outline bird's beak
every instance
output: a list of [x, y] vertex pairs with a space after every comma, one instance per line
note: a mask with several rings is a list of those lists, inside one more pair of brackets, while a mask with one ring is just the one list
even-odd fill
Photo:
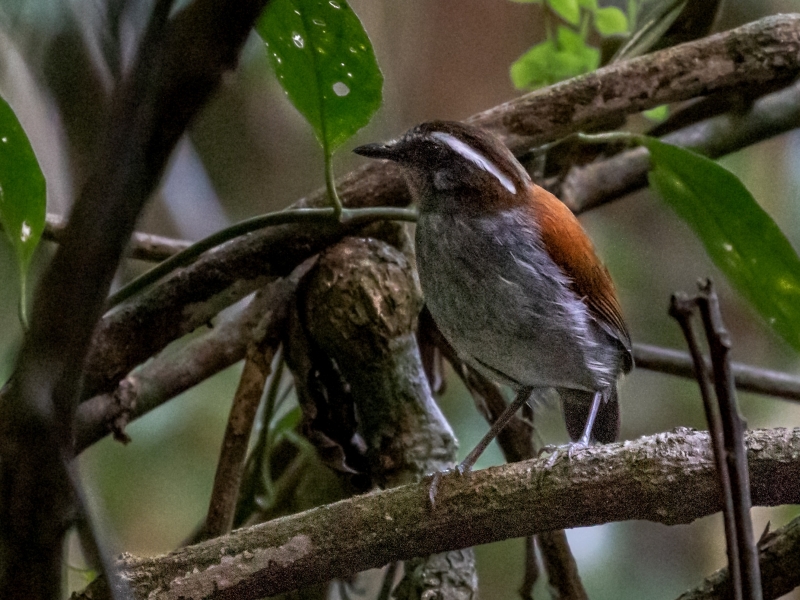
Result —
[[372, 143], [356, 147], [353, 152], [362, 156], [373, 158], [387, 159], [396, 161], [399, 158], [397, 149], [395, 144], [390, 144]]

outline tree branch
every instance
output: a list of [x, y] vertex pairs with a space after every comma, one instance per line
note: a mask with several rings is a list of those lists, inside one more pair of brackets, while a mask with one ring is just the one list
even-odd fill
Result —
[[512, 151], [518, 153], [578, 131], [593, 130], [619, 121], [620, 117], [658, 106], [712, 93], [796, 76], [800, 67], [800, 15], [778, 15], [765, 18], [738, 28], [643, 56], [632, 60], [612, 64], [593, 72], [531, 93], [474, 116], [468, 121], [497, 132]]
[[[192, 245], [189, 241], [164, 237], [158, 235], [135, 231], [129, 243], [127, 257], [135, 259], [153, 262], [160, 262]], [[42, 238], [60, 244], [64, 237], [65, 223], [63, 217], [48, 212]]]
[[[796, 376], [785, 373], [734, 362], [731, 366], [735, 384], [737, 389], [753, 393], [767, 395], [800, 402], [800, 379]], [[690, 355], [682, 351], [645, 344], [634, 344], [634, 356], [636, 367], [687, 378], [695, 379], [694, 369]], [[706, 360], [707, 367], [711, 367], [710, 362]]]
[[[800, 15], [771, 17], [725, 33], [604, 68], [598, 71], [525, 96], [477, 115], [471, 121], [497, 132], [517, 153], [579, 130], [583, 130], [662, 103], [789, 78], [800, 72]], [[267, 277], [286, 274], [300, 261], [353, 232], [344, 227], [294, 225], [262, 231], [226, 244], [104, 318], [95, 335], [93, 351], [88, 361], [87, 394], [110, 390], [126, 372], [178, 337], [205, 322], [219, 310], [263, 284]], [[349, 207], [404, 206], [410, 201], [401, 173], [394, 165], [371, 163], [348, 174], [336, 184], [344, 204]], [[295, 206], [322, 206], [327, 201], [324, 189], [298, 202]]]
[[[791, 86], [758, 99], [745, 110], [738, 110], [708, 119], [666, 135], [662, 139], [666, 142], [691, 149], [712, 158], [723, 156], [800, 126], [800, 80]], [[647, 173], [650, 167], [649, 154], [645, 148], [639, 147], [610, 158], [585, 165], [571, 168], [563, 180], [548, 181], [546, 187], [555, 193], [576, 213], [589, 210], [647, 186]]]
[[[594, 447], [558, 461], [548, 470], [546, 457], [474, 472], [468, 476], [446, 475], [440, 483], [435, 512], [429, 507], [427, 482], [371, 493], [235, 532], [229, 535], [154, 558], [122, 557], [119, 565], [139, 598], [223, 598], [254, 599], [407, 558], [542, 532], [630, 519], [644, 519], [666, 524], [686, 523], [721, 509], [708, 434], [682, 428], [633, 441]], [[800, 428], [750, 431], [746, 435], [754, 505], [768, 506], [800, 502], [800, 489], [794, 484], [800, 477]]]
[[293, 297], [300, 278], [307, 272], [309, 264], [301, 264], [289, 277], [278, 280], [259, 290], [247, 306], [237, 315], [224, 318], [205, 334], [191, 341], [178, 351], [164, 353], [134, 370], [121, 381], [113, 392], [96, 396], [80, 404], [75, 417], [76, 452], [80, 452], [110, 433], [125, 440], [124, 429], [128, 422], [146, 414], [177, 395], [244, 358], [247, 346], [252, 339], [256, 328], [263, 332], [283, 327], [288, 305]]

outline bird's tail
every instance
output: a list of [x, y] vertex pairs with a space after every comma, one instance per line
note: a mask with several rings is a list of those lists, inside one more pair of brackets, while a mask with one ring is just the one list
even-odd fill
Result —
[[[571, 389], [559, 389], [563, 414], [570, 439], [575, 442], [581, 438], [591, 409], [594, 393]], [[600, 405], [591, 434], [590, 440], [602, 443], [610, 443], [616, 441], [620, 428], [620, 415], [616, 384], [614, 384], [607, 399]]]

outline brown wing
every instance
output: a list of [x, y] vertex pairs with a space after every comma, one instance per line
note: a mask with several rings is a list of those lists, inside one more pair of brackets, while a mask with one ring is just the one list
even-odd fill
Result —
[[618, 339], [629, 352], [631, 351], [631, 340], [623, 319], [613, 282], [608, 271], [599, 259], [589, 238], [572, 212], [550, 192], [532, 183], [531, 204], [541, 229], [542, 241], [555, 262], [571, 280], [571, 288], [579, 297], [583, 298], [592, 316], [607, 330]]

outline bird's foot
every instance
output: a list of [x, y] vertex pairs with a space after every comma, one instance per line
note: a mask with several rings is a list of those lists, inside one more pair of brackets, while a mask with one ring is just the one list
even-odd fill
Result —
[[558, 446], [552, 445], [543, 446], [539, 451], [539, 456], [546, 453], [552, 453], [545, 466], [548, 469], [552, 468], [559, 458], [564, 454], [566, 454], [569, 460], [574, 459], [575, 454], [590, 447], [589, 443], [582, 440], [575, 442], [571, 442], [567, 444]]
[[454, 468], [436, 472], [432, 475], [431, 482], [428, 489], [428, 499], [432, 510], [434, 510], [436, 506], [435, 500], [438, 492], [438, 488], [443, 476], [452, 473], [462, 476], [471, 471], [471, 465], [464, 463], [467, 461], [460, 463]]

